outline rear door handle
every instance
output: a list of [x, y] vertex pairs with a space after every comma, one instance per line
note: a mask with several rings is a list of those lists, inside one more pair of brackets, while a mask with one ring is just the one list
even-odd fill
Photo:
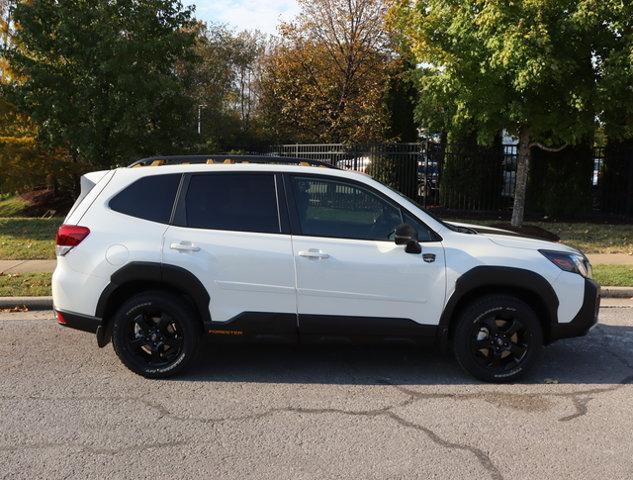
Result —
[[299, 251], [298, 256], [313, 259], [326, 259], [330, 257], [329, 254], [326, 253], [319, 249], [308, 249], [310, 250]]
[[200, 251], [200, 247], [196, 246], [192, 243], [183, 241], [184, 242], [177, 243], [175, 242], [170, 244], [170, 248], [177, 251], [184, 252], [196, 252]]

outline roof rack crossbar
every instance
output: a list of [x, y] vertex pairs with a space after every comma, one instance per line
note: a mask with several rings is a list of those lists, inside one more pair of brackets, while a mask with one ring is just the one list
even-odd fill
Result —
[[337, 167], [325, 161], [294, 157], [277, 156], [255, 155], [170, 155], [168, 156], [157, 156], [145, 158], [134, 162], [128, 166], [130, 168], [144, 166], [194, 164], [250, 163], [259, 164], [285, 164], [323, 167], [337, 169]]

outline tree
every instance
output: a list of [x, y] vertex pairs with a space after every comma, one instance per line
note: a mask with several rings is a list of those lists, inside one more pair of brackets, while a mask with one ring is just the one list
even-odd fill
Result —
[[196, 52], [201, 61], [193, 65], [192, 78], [192, 96], [196, 105], [201, 105], [201, 133], [199, 149], [212, 150], [225, 150], [233, 148], [248, 148], [249, 144], [257, 143], [253, 114], [256, 108], [258, 98], [255, 86], [259, 70], [260, 59], [264, 49], [265, 37], [258, 32], [245, 31], [236, 33], [221, 25], [208, 24], [202, 27], [196, 41]]
[[138, 155], [153, 153], [167, 153], [188, 142], [194, 132], [195, 110], [187, 93], [188, 86], [178, 74], [177, 64], [196, 60], [193, 53], [194, 35], [190, 7], [184, 8], [179, 0], [113, 0], [105, 2], [86, 2], [82, 0], [34, 0], [17, 3], [12, 10], [16, 28], [12, 44], [2, 52], [16, 74], [7, 91], [8, 98], [38, 126], [38, 139], [44, 146], [66, 148], [72, 158], [101, 168], [128, 162]]
[[[15, 105], [8, 100], [4, 94], [5, 86], [16, 79], [16, 75], [4, 57], [0, 59], [0, 173], [0, 193], [13, 193], [44, 185], [55, 187], [72, 177], [72, 170], [68, 169], [64, 153], [60, 151], [51, 151], [41, 147], [37, 142], [37, 127], [28, 116], [18, 111]], [[0, 0], [0, 48], [7, 48], [14, 44], [13, 39], [15, 32], [15, 26], [12, 20], [10, 7], [13, 2], [9, 0]]]
[[387, 40], [383, 26], [385, 8], [381, 0], [300, 0], [301, 12], [295, 22], [283, 25], [281, 29], [281, 41], [273, 47], [264, 60], [260, 89], [260, 112], [276, 140], [339, 142], [359, 142], [383, 139], [387, 124], [385, 101], [390, 55], [386, 48]]
[[601, 19], [600, 28], [595, 30], [596, 47], [595, 62], [599, 70], [598, 85], [598, 100], [601, 123], [607, 138], [603, 167], [600, 178], [601, 194], [601, 209], [610, 213], [633, 215], [633, 3], [615, 0], [585, 0], [586, 10]]
[[585, 0], [584, 5], [587, 16], [598, 16], [601, 21], [593, 33], [595, 44], [594, 62], [598, 71], [597, 83], [598, 91], [598, 107], [600, 118], [604, 126], [607, 137], [611, 140], [620, 141], [633, 139], [633, 3], [616, 0]]
[[520, 138], [512, 226], [522, 226], [531, 149], [538, 148], [548, 151], [560, 150], [591, 138], [595, 127], [595, 66], [592, 61], [594, 50], [592, 31], [599, 23], [599, 19], [588, 15], [582, 2], [575, 0], [541, 0], [510, 2], [499, 0], [466, 0], [458, 2], [447, 0], [396, 0], [390, 11], [390, 22], [400, 34], [402, 43], [413, 52], [420, 66], [419, 83], [421, 92], [417, 115], [423, 125], [437, 131], [468, 132], [475, 128], [479, 143], [491, 144], [495, 136], [505, 128]]

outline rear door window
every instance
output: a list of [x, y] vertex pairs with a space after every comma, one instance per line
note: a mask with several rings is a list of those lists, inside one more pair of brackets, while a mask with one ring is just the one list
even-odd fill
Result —
[[192, 175], [187, 191], [185, 202], [185, 214], [187, 227], [215, 230], [226, 230], [248, 232], [277, 233], [281, 231], [274, 174], [244, 173], [220, 173], [218, 174], [208, 174]]
[[109, 205], [112, 210], [135, 217], [160, 223], [169, 223], [176, 195], [182, 174], [166, 174], [164, 175], [153, 175], [144, 177], [136, 181], [123, 190], [110, 200]]

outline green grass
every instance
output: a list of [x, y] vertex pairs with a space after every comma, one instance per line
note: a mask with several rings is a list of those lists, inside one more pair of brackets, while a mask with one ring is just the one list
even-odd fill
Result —
[[22, 296], [51, 296], [51, 273], [24, 273], [22, 274], [0, 274], [0, 296], [9, 296], [13, 297]]
[[[563, 243], [575, 247], [588, 254], [595, 254], [618, 253], [633, 254], [633, 225], [624, 225], [602, 224], [555, 222], [526, 222], [526, 224], [535, 225], [558, 235]], [[465, 223], [488, 225], [502, 223], [498, 220], [461, 220], [447, 219]]]
[[536, 222], [535, 225], [548, 230], [556, 234], [561, 238], [561, 242], [568, 244], [577, 248], [586, 253], [624, 253], [629, 254], [633, 253], [633, 225], [594, 224], [582, 223], [554, 223]]
[[2, 195], [4, 196], [0, 196], [0, 217], [13, 217], [20, 214], [27, 206], [27, 202], [19, 197], [15, 196], [6, 196]]
[[623, 265], [596, 265], [593, 267], [594, 279], [601, 285], [610, 286], [633, 287], [633, 266]]
[[0, 218], [0, 259], [24, 260], [31, 259], [55, 259], [54, 242], [56, 232], [63, 219], [57, 217], [49, 219], [29, 218]]

